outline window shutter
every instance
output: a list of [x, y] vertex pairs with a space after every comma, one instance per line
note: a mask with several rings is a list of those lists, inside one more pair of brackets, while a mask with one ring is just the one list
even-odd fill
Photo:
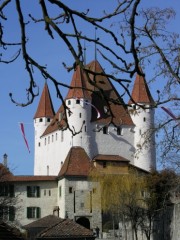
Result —
[[40, 209], [41, 211], [40, 207], [37, 207], [37, 212], [36, 217], [39, 218], [40, 218]]
[[10, 185], [9, 188], [9, 195], [10, 197], [14, 197], [14, 185]]
[[15, 219], [15, 208], [12, 206], [10, 206], [9, 209], [9, 221], [14, 221]]
[[27, 187], [27, 197], [30, 197], [30, 188], [32, 187], [28, 186]]
[[29, 207], [27, 207], [27, 218], [30, 218], [31, 216], [31, 208]]
[[37, 193], [37, 197], [40, 197], [40, 187], [38, 185], [36, 188]]

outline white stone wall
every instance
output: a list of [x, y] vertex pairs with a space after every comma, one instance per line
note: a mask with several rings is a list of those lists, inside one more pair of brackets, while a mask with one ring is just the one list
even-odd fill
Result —
[[[139, 107], [136, 106], [136, 108], [131, 115], [133, 121], [135, 125], [134, 132], [134, 146], [136, 150], [134, 157], [134, 165], [148, 171], [152, 168], [156, 168], [156, 158], [155, 141], [154, 134], [152, 134], [152, 129], [154, 129], [154, 109], [143, 109]], [[151, 107], [147, 105], [146, 107]]]
[[[102, 226], [101, 212], [100, 197], [97, 183], [88, 182], [87, 180], [74, 180], [63, 179], [59, 181], [59, 186], [61, 186], [61, 196], [58, 201], [60, 209], [60, 217], [64, 218], [67, 217], [76, 221], [78, 218], [82, 217], [86, 217], [89, 219], [90, 223], [90, 228], [92, 229], [96, 227], [97, 226]], [[68, 191], [71, 190], [68, 188], [72, 188], [72, 192]]]
[[[57, 207], [57, 182], [53, 181], [41, 181], [36, 182], [23, 182], [15, 183], [15, 193], [17, 197], [16, 212], [16, 217], [17, 218], [21, 225], [26, 225], [38, 219], [28, 219], [27, 216], [27, 207], [40, 207], [41, 211], [40, 216], [41, 218], [53, 213], [53, 210], [56, 205]], [[27, 186], [40, 186], [40, 197], [27, 197]]]

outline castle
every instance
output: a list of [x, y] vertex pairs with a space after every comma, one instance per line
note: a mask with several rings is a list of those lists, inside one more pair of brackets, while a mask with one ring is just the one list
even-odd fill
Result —
[[[109, 164], [113, 162], [114, 170], [118, 174], [127, 173], [130, 165], [142, 171], [147, 172], [152, 168], [156, 168], [155, 143], [153, 134], [148, 134], [148, 138], [145, 141], [146, 135], [154, 126], [154, 108], [152, 108], [154, 102], [144, 77], [137, 74], [131, 96], [127, 108], [117, 91], [105, 74], [99, 62], [95, 60], [88, 64], [86, 68], [93, 72], [100, 73], [94, 76], [91, 73], [88, 78], [85, 72], [78, 66], [75, 69], [69, 89], [64, 101], [57, 112], [55, 113], [47, 83], [45, 83], [41, 96], [37, 110], [34, 116], [35, 142], [34, 171], [34, 176], [18, 176], [10, 175], [11, 183], [13, 184], [15, 195], [18, 195], [18, 200], [13, 220], [18, 219], [22, 226], [51, 213], [63, 218], [67, 217], [89, 228], [102, 227], [102, 216], [100, 208], [95, 207], [99, 195], [96, 190], [97, 187], [95, 183], [88, 180], [88, 175], [92, 164], [100, 171], [105, 171]], [[89, 200], [87, 207], [87, 195]], [[100, 94], [103, 90], [104, 95]]]

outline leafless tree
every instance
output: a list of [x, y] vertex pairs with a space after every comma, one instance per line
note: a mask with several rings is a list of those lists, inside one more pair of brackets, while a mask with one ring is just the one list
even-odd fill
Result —
[[[70, 88], [67, 83], [59, 80], [50, 70], [46, 64], [46, 59], [40, 57], [36, 57], [30, 50], [29, 46], [36, 31], [43, 30], [46, 35], [52, 40], [52, 46], [56, 47], [61, 45], [66, 47], [71, 57], [70, 64], [65, 63], [63, 59], [61, 61], [67, 71], [74, 70], [78, 64], [83, 69], [90, 83], [96, 85], [95, 82], [90, 81], [89, 74], [93, 74], [94, 78], [98, 75], [105, 75], [111, 80], [119, 84], [122, 93], [121, 97], [128, 96], [131, 98], [129, 85], [136, 73], [146, 76], [139, 70], [139, 66], [148, 68], [149, 67], [154, 68], [151, 81], [157, 85], [157, 92], [154, 107], [160, 107], [164, 104], [175, 107], [178, 112], [180, 102], [179, 93], [180, 78], [179, 73], [180, 62], [179, 59], [179, 37], [177, 33], [169, 32], [166, 28], [169, 21], [176, 16], [174, 9], [164, 9], [154, 8], [146, 9], [143, 0], [117, 0], [115, 8], [111, 12], [103, 11], [97, 16], [91, 15], [91, 9], [75, 10], [68, 4], [64, 1], [52, 0], [41, 0], [31, 3], [37, 11], [32, 10], [28, 10], [24, 2], [20, 0], [2, 0], [0, 3], [0, 44], [1, 48], [0, 57], [0, 63], [5, 64], [9, 64], [18, 61], [23, 62], [29, 85], [27, 89], [27, 102], [23, 103], [16, 100], [10, 92], [10, 97], [12, 101], [19, 106], [25, 107], [33, 102], [35, 97], [39, 94], [36, 73], [39, 72], [43, 78], [47, 79], [53, 83], [57, 93], [57, 97], [61, 99], [65, 109], [68, 109], [63, 100], [62, 92], [62, 88]], [[95, 44], [97, 50], [111, 70], [101, 73], [90, 71], [86, 66], [84, 51], [84, 42], [91, 44]], [[165, 146], [166, 152], [172, 146], [171, 139], [177, 139], [177, 143], [173, 143], [176, 148], [173, 152], [177, 155], [180, 151], [178, 138], [179, 132], [179, 116], [175, 114], [176, 118], [171, 118], [162, 122], [157, 126], [156, 130], [163, 131], [167, 134], [169, 140]], [[12, 12], [17, 18], [17, 25], [11, 27], [16, 29], [14, 38], [8, 34], [9, 29], [7, 25]], [[90, 29], [94, 29], [105, 38], [97, 38], [86, 32], [81, 26], [82, 23]], [[32, 32], [28, 31], [31, 26]], [[103, 96], [103, 92], [99, 89], [100, 92]], [[42, 42], [44, 36], [42, 33]], [[173, 126], [170, 128], [170, 122]]]

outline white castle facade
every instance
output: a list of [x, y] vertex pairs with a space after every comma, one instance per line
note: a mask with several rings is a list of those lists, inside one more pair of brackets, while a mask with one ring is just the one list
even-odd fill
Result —
[[[98, 61], [93, 61], [85, 67], [90, 70], [99, 73], [95, 78], [91, 74], [88, 79], [87, 74], [77, 65], [67, 94], [63, 104], [55, 114], [48, 86], [46, 83], [42, 92], [38, 107], [34, 117], [35, 139], [34, 176], [15, 176], [10, 173], [10, 180], [14, 187], [14, 194], [19, 197], [16, 206], [16, 212], [13, 219], [17, 221], [23, 226], [37, 219], [51, 214], [55, 214], [63, 218], [68, 217], [89, 228], [94, 228], [98, 225], [102, 230], [102, 216], [101, 207], [97, 208], [97, 200], [100, 194], [96, 191], [97, 183], [89, 181], [88, 176], [92, 162], [99, 171], [103, 171], [110, 163], [114, 163], [114, 170], [117, 174], [121, 174], [127, 171], [128, 166], [132, 166], [143, 171], [148, 172], [152, 168], [156, 168], [155, 147], [154, 136], [151, 131], [154, 126], [154, 110], [153, 106], [154, 102], [144, 77], [137, 75], [134, 84], [132, 94], [127, 107], [110, 81], [104, 74], [103, 70]], [[99, 91], [103, 89], [104, 95]], [[88, 196], [89, 202], [87, 207], [87, 198]]]
[[[148, 171], [156, 166], [155, 153], [155, 147], [154, 136], [147, 137], [148, 133], [154, 126], [154, 109], [152, 108], [153, 100], [150, 93], [144, 78], [137, 75], [132, 96], [133, 101], [145, 107], [144, 109], [137, 106], [131, 101], [132, 108], [129, 107], [130, 111], [121, 105], [117, 106], [111, 102], [109, 106], [113, 115], [112, 122], [108, 107], [106, 102], [98, 96], [98, 88], [93, 93], [81, 88], [85, 87], [90, 88], [85, 81], [88, 81], [84, 73], [77, 67], [72, 80], [71, 85], [72, 89], [70, 89], [65, 99], [66, 107], [67, 105], [66, 114], [69, 126], [73, 132], [80, 132], [74, 136], [63, 121], [65, 115], [62, 105], [55, 115], [47, 85], [45, 85], [37, 111], [34, 118], [35, 136], [35, 150], [34, 175], [58, 175], [69, 151], [73, 147], [82, 147], [85, 151], [91, 160], [99, 154], [108, 155], [118, 155], [128, 160], [134, 165]], [[99, 87], [104, 87], [104, 92], [110, 94], [109, 98], [120, 99], [116, 91], [106, 77], [98, 76], [98, 81]], [[94, 61], [88, 65], [89, 68], [96, 69], [100, 72], [103, 71], [98, 62]], [[102, 85], [101, 81], [105, 81]], [[45, 99], [49, 101], [45, 103]], [[97, 97], [95, 94], [97, 91]], [[144, 144], [146, 138], [146, 143]]]

